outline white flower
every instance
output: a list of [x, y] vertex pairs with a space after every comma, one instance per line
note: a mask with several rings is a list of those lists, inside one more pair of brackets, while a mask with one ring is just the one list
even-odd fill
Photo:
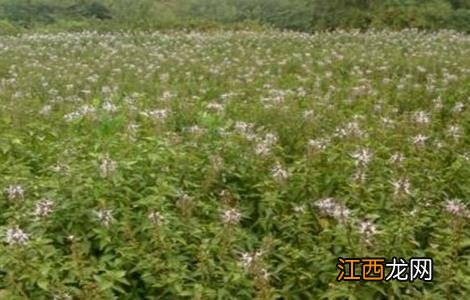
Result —
[[34, 213], [35, 216], [42, 217], [46, 217], [53, 212], [54, 201], [48, 199], [44, 199], [36, 203], [36, 207]]
[[257, 155], [266, 156], [270, 154], [271, 152], [271, 147], [276, 143], [278, 139], [276, 135], [272, 133], [267, 133], [264, 138], [265, 139], [258, 139], [258, 143], [255, 146], [255, 152]]
[[88, 114], [93, 113], [95, 112], [95, 108], [89, 105], [85, 105], [87, 104], [84, 105], [79, 108], [79, 113], [80, 111], [81, 115], [85, 115]]
[[237, 133], [242, 134], [251, 133], [252, 130], [254, 126], [253, 124], [240, 121], [237, 121], [234, 126], [234, 129]]
[[7, 229], [5, 239], [8, 244], [13, 245], [15, 244], [24, 245], [29, 241], [29, 237], [28, 236], [23, 230], [16, 226], [17, 227]]
[[415, 122], [419, 124], [428, 124], [430, 123], [430, 119], [429, 114], [423, 111], [419, 111], [414, 114], [414, 116]]
[[350, 210], [344, 206], [343, 205], [339, 205], [337, 206], [336, 206], [333, 212], [332, 216], [336, 219], [343, 221], [349, 218], [350, 214]]
[[327, 214], [331, 214], [330, 213], [332, 210], [337, 204], [335, 199], [333, 198], [323, 198], [314, 204], [315, 206]]
[[107, 101], [102, 105], [104, 106], [102, 106], [105, 111], [110, 112], [115, 112], [117, 111], [117, 107], [112, 103], [108, 101]]
[[162, 95], [162, 99], [163, 101], [167, 101], [177, 96], [177, 94], [173, 93], [170, 91], [164, 91]]
[[383, 108], [383, 104], [382, 103], [378, 103], [374, 105], [373, 110], [376, 114], [377, 113], [381, 112]]
[[97, 216], [100, 222], [105, 226], [109, 226], [113, 220], [112, 211], [113, 210], [109, 210], [103, 209], [96, 212], [95, 213]]
[[313, 116], [314, 115], [314, 111], [312, 110], [306, 110], [308, 111], [304, 111], [303, 114], [303, 118], [307, 119]]
[[162, 82], [168, 82], [169, 78], [170, 80], [170, 75], [168, 73], [164, 73], [160, 75], [159, 78]]
[[395, 121], [387, 117], [382, 117], [381, 120], [384, 125], [384, 126], [391, 127], [392, 127], [392, 126], [395, 122]]
[[214, 111], [218, 113], [219, 113], [223, 112], [224, 108], [224, 106], [222, 104], [214, 102], [210, 103], [208, 103], [206, 107], [207, 107], [207, 109]]
[[405, 178], [403, 178], [392, 182], [392, 184], [394, 188], [394, 195], [397, 196], [403, 194], [410, 194], [410, 184], [409, 179]]
[[294, 212], [299, 213], [304, 213], [306, 210], [306, 206], [302, 204], [300, 205], [295, 205], [293, 208]]
[[272, 133], [267, 133], [264, 138], [264, 142], [268, 145], [274, 145], [278, 140], [278, 136], [277, 138], [276, 134]]
[[356, 165], [363, 166], [365, 166], [371, 161], [372, 157], [373, 156], [371, 151], [367, 149], [360, 149], [351, 155], [352, 157], [356, 159]]
[[118, 164], [107, 155], [101, 160], [100, 168], [100, 172], [102, 177], [107, 177], [116, 170]]
[[155, 119], [156, 120], [163, 120], [167, 118], [169, 113], [170, 112], [166, 109], [160, 109], [158, 110], [153, 110], [143, 114], [145, 114]]
[[466, 161], [470, 161], [470, 152], [469, 152], [462, 154], [462, 158]]
[[60, 163], [54, 164], [56, 165], [51, 166], [51, 170], [54, 172], [59, 173], [64, 175], [66, 174], [70, 171], [70, 167], [68, 165], [58, 162]]
[[258, 258], [259, 260], [263, 254], [262, 251], [257, 251], [253, 253], [243, 252], [241, 255], [240, 261], [243, 267], [248, 268], [254, 265]]
[[130, 123], [127, 127], [127, 131], [128, 135], [131, 140], [135, 140], [135, 136], [137, 135], [140, 125], [132, 123]]
[[223, 158], [217, 155], [215, 155], [211, 157], [210, 160], [212, 167], [216, 170], [221, 170], [224, 165], [224, 161]]
[[455, 113], [459, 113], [460, 112], [464, 109], [465, 105], [461, 102], [457, 102], [454, 107], [453, 110]]
[[225, 210], [222, 214], [222, 219], [225, 224], [238, 224], [240, 221], [242, 216], [241, 213], [234, 209], [227, 209], [229, 210]]
[[417, 66], [416, 68], [418, 72], [422, 73], [426, 73], [427, 72], [426, 68], [425, 68], [421, 66]]
[[262, 156], [266, 156], [270, 154], [271, 152], [271, 147], [267, 143], [261, 142], [255, 145], [255, 150], [254, 150], [256, 154]]
[[70, 294], [66, 293], [61, 294], [55, 295], [53, 297], [53, 300], [72, 300], [73, 298]]
[[263, 279], [265, 280], [269, 280], [270, 275], [272, 275], [266, 270], [268, 269], [262, 268], [260, 271], [261, 274], [260, 274]]
[[324, 140], [315, 139], [311, 139], [308, 141], [308, 145], [309, 149], [313, 150], [317, 150], [317, 151], [321, 150], [325, 150], [327, 146], [327, 142]]
[[366, 172], [363, 169], [359, 168], [358, 168], [354, 174], [353, 176], [353, 180], [361, 182], [364, 182], [367, 178]]
[[82, 116], [79, 111], [75, 111], [70, 113], [69, 113], [65, 115], [64, 116], [65, 121], [70, 122], [78, 119]]
[[240, 261], [241, 261], [242, 266], [247, 267], [247, 268], [251, 266], [254, 259], [253, 255], [249, 253], [242, 253]]
[[47, 115], [51, 112], [52, 108], [52, 106], [50, 105], [46, 105], [44, 106], [43, 106], [39, 112], [42, 115]]
[[148, 218], [152, 223], [159, 225], [163, 224], [165, 220], [164, 216], [159, 212], [158, 212], [153, 211], [149, 213]]
[[350, 214], [350, 210], [345, 206], [337, 201], [336, 199], [332, 198], [323, 198], [318, 201], [314, 204], [320, 211], [323, 214], [334, 218], [343, 221], [349, 218]]
[[359, 232], [367, 237], [369, 237], [376, 234], [377, 231], [376, 226], [372, 221], [368, 220], [364, 220], [364, 221], [359, 222], [358, 227]]
[[460, 127], [456, 125], [451, 125], [447, 131], [450, 136], [455, 139], [458, 139], [460, 137], [461, 129]]
[[424, 146], [426, 141], [428, 140], [428, 137], [421, 134], [418, 134], [418, 135], [414, 137], [412, 142], [413, 142], [414, 145], [420, 146]]
[[396, 152], [390, 157], [389, 161], [392, 163], [399, 164], [403, 162], [405, 158], [403, 154], [398, 152]]
[[108, 86], [102, 86], [101, 91], [103, 94], [111, 94], [112, 92], [112, 88]]
[[290, 174], [286, 169], [285, 171], [279, 163], [278, 163], [272, 168], [271, 173], [275, 180], [279, 181], [283, 181], [287, 179], [290, 175]]
[[346, 124], [346, 125], [342, 127], [337, 129], [335, 135], [341, 137], [361, 137], [365, 135], [365, 133], [360, 127], [358, 122], [357, 121], [353, 121]]
[[195, 134], [201, 134], [205, 132], [206, 130], [197, 125], [192, 125], [194, 126], [187, 127], [186, 130], [187, 131], [190, 133]]
[[447, 200], [445, 204], [445, 211], [446, 211], [457, 216], [470, 216], [469, 212], [465, 204], [461, 202], [462, 201], [458, 199], [455, 199], [451, 200]]
[[18, 185], [11, 185], [5, 188], [5, 193], [7, 197], [10, 201], [18, 200], [22, 200], [24, 197], [24, 190], [22, 186]]
[[433, 100], [433, 103], [436, 110], [439, 110], [443, 108], [443, 104], [441, 99], [440, 97], [438, 98]]
[[64, 114], [64, 119], [68, 122], [74, 121], [83, 117], [87, 115], [91, 114], [95, 112], [95, 108], [86, 104], [78, 108], [78, 110], [72, 112], [65, 115]]

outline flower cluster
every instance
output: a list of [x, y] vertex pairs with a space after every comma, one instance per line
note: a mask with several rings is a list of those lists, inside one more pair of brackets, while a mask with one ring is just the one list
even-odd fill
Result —
[[343, 221], [348, 219], [351, 213], [349, 209], [344, 205], [333, 198], [323, 198], [314, 203], [314, 206], [324, 215], [332, 217], [339, 220]]

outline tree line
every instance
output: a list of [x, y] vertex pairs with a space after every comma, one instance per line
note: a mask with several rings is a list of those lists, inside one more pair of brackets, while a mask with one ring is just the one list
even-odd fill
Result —
[[250, 22], [284, 29], [310, 32], [320, 30], [325, 30], [357, 28], [361, 29], [374, 28], [390, 28], [394, 29], [415, 28], [434, 30], [444, 28], [470, 32], [470, 0], [0, 0], [0, 28], [12, 27], [33, 28], [41, 25], [87, 27], [99, 26], [113, 28], [121, 28], [156, 29], [195, 26], [216, 26], [220, 24], [236, 24], [242, 22]]

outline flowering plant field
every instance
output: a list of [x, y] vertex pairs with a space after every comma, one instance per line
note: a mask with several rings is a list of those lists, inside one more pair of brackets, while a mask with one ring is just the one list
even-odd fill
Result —
[[[29, 34], [16, 37], [0, 37], [0, 194], [0, 299], [464, 299], [470, 297], [470, 36], [445, 30], [431, 34], [410, 30], [397, 32], [385, 31], [315, 33], [224, 31], [201, 33], [92, 33]], [[433, 282], [337, 282], [337, 257], [431, 257], [434, 263]]]

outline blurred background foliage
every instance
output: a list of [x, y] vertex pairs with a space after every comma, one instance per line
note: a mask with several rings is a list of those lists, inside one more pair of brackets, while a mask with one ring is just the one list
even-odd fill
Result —
[[138, 29], [147, 30], [197, 27], [201, 29], [222, 26], [231, 26], [242, 23], [265, 25], [283, 29], [310, 32], [318, 30], [325, 30], [357, 28], [363, 29], [372, 28], [385, 28], [400, 29], [409, 27], [434, 30], [442, 28], [470, 32], [470, 0], [262, 0], [0, 0], [0, 32], [8, 33], [30, 28], [45, 27], [63, 29]]

